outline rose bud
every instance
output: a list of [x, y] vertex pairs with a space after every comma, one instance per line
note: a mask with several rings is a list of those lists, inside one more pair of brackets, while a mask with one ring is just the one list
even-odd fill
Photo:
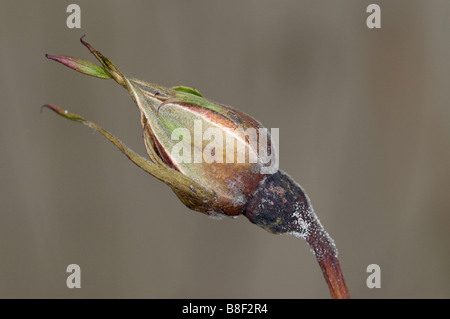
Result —
[[127, 90], [140, 110], [144, 141], [149, 159], [142, 157], [127, 147], [118, 139], [96, 124], [80, 116], [53, 105], [43, 105], [68, 119], [83, 123], [98, 131], [119, 148], [127, 157], [144, 170], [170, 186], [182, 202], [189, 208], [213, 216], [235, 216], [243, 214], [253, 223], [275, 234], [285, 233], [294, 235], [305, 239], [311, 247], [321, 267], [333, 298], [348, 298], [349, 295], [337, 256], [337, 251], [333, 241], [324, 229], [313, 210], [309, 198], [299, 185], [278, 168], [276, 145], [267, 130], [257, 120], [238, 110], [206, 99], [197, 90], [182, 86], [168, 88], [124, 76], [112, 62], [89, 44], [84, 41], [82, 36], [81, 41], [103, 66], [98, 66], [83, 60], [66, 56], [45, 56], [84, 74], [106, 79], [112, 78]]

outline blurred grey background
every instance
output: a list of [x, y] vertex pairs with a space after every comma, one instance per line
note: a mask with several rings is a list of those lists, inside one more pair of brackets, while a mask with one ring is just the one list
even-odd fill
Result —
[[[260, 120], [267, 127], [280, 127], [280, 166], [306, 189], [322, 222], [336, 242], [351, 295], [356, 298], [450, 298], [449, 210], [450, 152], [450, 41], [450, 1], [273, 1], [75, 1], [81, 8], [81, 29], [66, 28], [66, 7], [73, 1], [1, 1], [0, 17], [1, 112], [0, 123], [0, 298], [330, 298], [319, 267], [305, 242], [292, 236], [275, 236], [249, 223], [246, 218], [214, 220], [185, 208], [168, 187], [137, 168], [110, 143], [90, 129], [64, 119], [46, 110], [40, 114], [40, 105], [47, 103], [58, 104], [103, 126], [143, 155], [139, 112], [125, 91], [112, 80], [103, 80], [83, 75], [44, 58], [44, 53], [69, 55], [95, 61], [78, 40], [86, 32], [86, 40], [116, 63], [126, 75], [168, 86], [184, 84], [196, 88], [210, 99], [236, 107]], [[371, 30], [366, 27], [366, 8], [371, 2], [381, 5], [382, 29]], [[381, 266], [381, 289], [366, 288], [366, 267], [373, 262]], [[66, 266], [73, 263], [80, 265], [82, 289], [66, 288]]]

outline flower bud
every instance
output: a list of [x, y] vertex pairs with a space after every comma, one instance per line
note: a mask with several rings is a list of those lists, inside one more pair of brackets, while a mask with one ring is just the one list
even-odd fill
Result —
[[[182, 86], [168, 88], [124, 76], [113, 63], [81, 38], [82, 42], [104, 66], [97, 66], [81, 59], [64, 56], [46, 56], [82, 73], [102, 78], [113, 78], [128, 91], [140, 110], [144, 141], [151, 163], [171, 173], [164, 181], [171, 186], [180, 199], [191, 209], [214, 215], [219, 214], [234, 216], [242, 213], [247, 202], [266, 174], [267, 168], [276, 166], [276, 158], [269, 132], [258, 121], [246, 114], [231, 107], [213, 102], [203, 97], [197, 90]], [[199, 187], [197, 198], [193, 198], [193, 191]], [[181, 178], [183, 187], [177, 184]], [[50, 107], [55, 111], [57, 107]], [[178, 177], [175, 183], [174, 176]], [[63, 116], [68, 114], [58, 113]]]

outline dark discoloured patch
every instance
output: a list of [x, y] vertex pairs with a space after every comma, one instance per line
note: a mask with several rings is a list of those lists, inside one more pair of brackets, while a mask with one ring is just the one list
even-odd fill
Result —
[[273, 233], [285, 233], [294, 231], [298, 231], [298, 219], [293, 214], [297, 212], [306, 216], [309, 214], [310, 203], [303, 191], [296, 183], [292, 181], [290, 177], [279, 171], [277, 173], [267, 176], [265, 181], [261, 185], [257, 191], [249, 201], [244, 214], [251, 222], [256, 224]]
[[311, 247], [319, 260], [330, 257], [337, 257], [337, 252], [333, 241], [326, 232], [314, 212], [307, 196], [301, 187], [281, 170], [276, 173], [267, 176], [249, 201], [245, 209], [244, 215], [253, 223], [275, 234], [288, 233], [294, 234], [305, 239]]

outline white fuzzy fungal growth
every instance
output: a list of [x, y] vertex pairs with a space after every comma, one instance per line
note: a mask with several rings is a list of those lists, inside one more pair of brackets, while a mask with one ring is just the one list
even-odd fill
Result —
[[[292, 213], [292, 217], [294, 218], [294, 224], [297, 225], [297, 230], [289, 232], [287, 233], [304, 239], [306, 239], [310, 234], [310, 227], [311, 223], [304, 220], [301, 213], [300, 212], [300, 208], [297, 203], [294, 213]], [[310, 215], [311, 213], [309, 209], [307, 215]]]

